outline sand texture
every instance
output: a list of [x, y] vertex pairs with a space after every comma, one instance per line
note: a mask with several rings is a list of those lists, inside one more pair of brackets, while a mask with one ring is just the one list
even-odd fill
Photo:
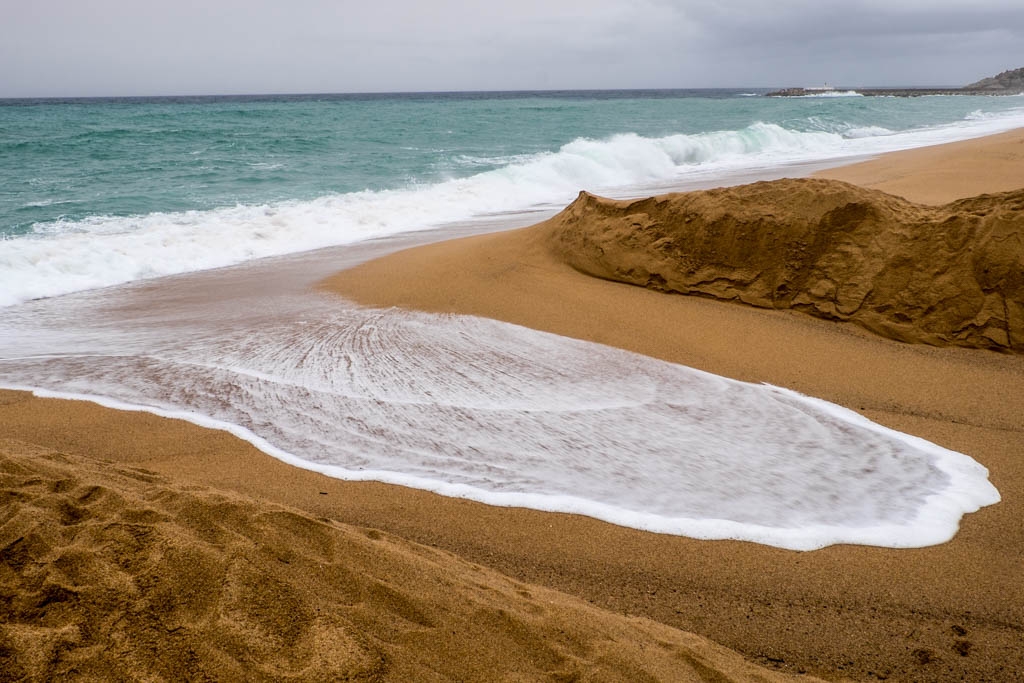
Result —
[[0, 600], [0, 676], [5, 680], [81, 677], [96, 680], [444, 680], [744, 680], [783, 681], [791, 678], [747, 663], [738, 655], [697, 636], [644, 619], [615, 615], [553, 591], [524, 584], [450, 554], [371, 530], [352, 527], [233, 494], [178, 484], [147, 469], [66, 454], [17, 441], [0, 440], [0, 491], [4, 504], [0, 525]]
[[553, 248], [561, 259], [582, 273], [666, 292], [693, 294], [766, 308], [798, 310], [828, 320], [851, 321], [883, 336], [907, 342], [1024, 351], [1024, 190], [965, 199], [939, 207], [921, 206], [884, 193], [824, 179], [787, 179], [728, 188], [660, 196], [636, 201], [611, 201], [585, 193], [547, 223]]

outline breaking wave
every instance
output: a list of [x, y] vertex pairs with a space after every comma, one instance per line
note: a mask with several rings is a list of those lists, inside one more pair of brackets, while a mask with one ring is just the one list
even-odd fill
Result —
[[[228, 266], [255, 259], [345, 244], [401, 232], [420, 230], [483, 216], [534, 209], [557, 209], [569, 201], [582, 189], [604, 194], [644, 194], [643, 189], [710, 179], [728, 182], [729, 176], [798, 163], [848, 158], [981, 136], [1024, 125], [1024, 109], [997, 115], [972, 115], [952, 125], [896, 132], [880, 127], [838, 127], [834, 130], [799, 131], [768, 123], [756, 123], [743, 129], [650, 138], [628, 132], [601, 140], [578, 138], [555, 151], [511, 158], [504, 165], [466, 177], [402, 189], [334, 194], [311, 200], [129, 216], [94, 216], [81, 220], [35, 223], [32, 234], [0, 240], [0, 306], [154, 277]], [[501, 159], [489, 158], [480, 163], [501, 163]]]

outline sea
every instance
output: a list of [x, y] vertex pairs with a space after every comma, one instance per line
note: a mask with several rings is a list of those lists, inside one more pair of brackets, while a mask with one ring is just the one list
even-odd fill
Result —
[[708, 538], [735, 538], [799, 549], [849, 542], [904, 547], [943, 542], [955, 533], [960, 515], [999, 499], [983, 468], [968, 457], [870, 423], [856, 413], [778, 388], [749, 385], [629, 353], [489, 320], [370, 309], [313, 292], [310, 285], [331, 272], [404, 246], [532, 223], [556, 212], [583, 190], [618, 198], [795, 175], [888, 152], [983, 136], [1024, 126], [1024, 97], [864, 97], [844, 92], [776, 99], [759, 90], [661, 90], [0, 100], [0, 385], [167, 415], [230, 431], [289, 463], [348, 479], [385, 481], [490, 503], [585, 514], [637, 528]]

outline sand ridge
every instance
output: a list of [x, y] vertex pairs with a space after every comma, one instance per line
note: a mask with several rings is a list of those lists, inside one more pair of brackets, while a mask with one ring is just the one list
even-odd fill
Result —
[[850, 321], [883, 336], [906, 342], [1024, 351], [1024, 190], [959, 200], [940, 207], [919, 205], [885, 193], [826, 179], [786, 179], [733, 187], [660, 196], [634, 201], [613, 201], [585, 193], [545, 224], [556, 256], [584, 274], [667, 292], [700, 295], [765, 308], [798, 310], [828, 320]]

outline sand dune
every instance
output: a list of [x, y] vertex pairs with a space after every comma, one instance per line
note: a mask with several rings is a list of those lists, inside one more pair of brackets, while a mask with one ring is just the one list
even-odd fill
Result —
[[764, 670], [704, 639], [645, 619], [617, 616], [559, 593], [516, 581], [442, 551], [411, 543], [375, 530], [352, 527], [233, 494], [176, 483], [149, 470], [71, 455], [11, 439], [0, 441], [0, 591], [3, 621], [0, 631], [0, 678], [6, 680], [81, 677], [93, 679], [238, 680], [624, 680], [791, 680], [788, 676]]
[[787, 179], [735, 187], [662, 196], [634, 201], [611, 201], [585, 193], [546, 224], [553, 248], [561, 259], [583, 273], [661, 291], [704, 296], [766, 308], [798, 310], [825, 319], [853, 322], [880, 335], [906, 342], [1024, 351], [1024, 190], [961, 200], [939, 207], [919, 205], [885, 193], [825, 179]]

